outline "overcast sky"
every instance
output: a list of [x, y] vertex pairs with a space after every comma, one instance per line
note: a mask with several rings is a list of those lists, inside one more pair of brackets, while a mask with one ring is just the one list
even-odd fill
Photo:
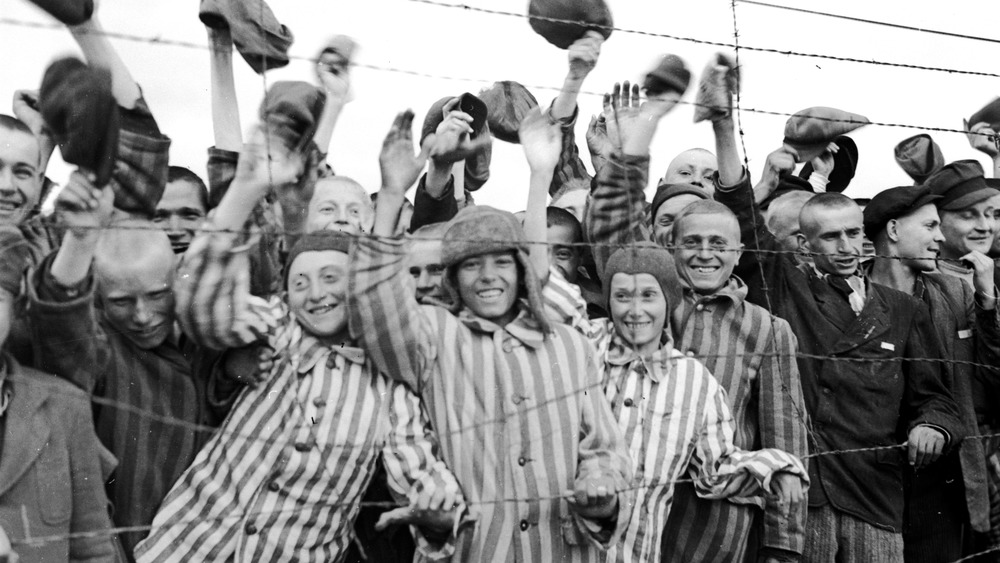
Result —
[[[566, 72], [566, 54], [534, 34], [526, 19], [429, 5], [408, 0], [274, 0], [269, 3], [278, 18], [295, 32], [292, 56], [311, 58], [328, 35], [351, 34], [361, 46], [355, 60], [360, 64], [465, 80], [430, 78], [362, 67], [353, 69], [354, 101], [346, 107], [334, 135], [329, 160], [338, 174], [352, 176], [373, 192], [379, 186], [377, 157], [381, 141], [396, 112], [413, 107], [420, 121], [432, 101], [446, 95], [477, 91], [497, 80], [515, 80], [527, 85], [544, 105], [554, 96]], [[872, 121], [957, 129], [965, 118], [1000, 93], [1000, 79], [741, 50], [744, 107], [790, 113], [815, 105], [832, 106], [864, 115]], [[1000, 74], [1000, 45], [903, 30], [736, 3], [740, 45]], [[172, 138], [171, 161], [205, 175], [205, 149], [212, 144], [208, 55], [204, 49], [112, 40], [143, 89], [163, 131]], [[994, 0], [841, 1], [834, 3], [774, 0], [781, 4], [997, 39], [1000, 4]], [[733, 15], [729, 0], [674, 2], [619, 0], [610, 2], [617, 27], [725, 43], [733, 41]], [[692, 42], [616, 31], [604, 45], [601, 61], [583, 88], [595, 92], [608, 91], [616, 80], [638, 80], [663, 53], [681, 55], [694, 75], [686, 100], [693, 100], [697, 76], [717, 48]], [[48, 62], [76, 50], [67, 30], [22, 27], [0, 21], [0, 111], [7, 112], [15, 89], [37, 87]], [[104, 0], [98, 10], [106, 30], [206, 45], [205, 31], [197, 17], [197, 0]], [[892, 158], [894, 144], [921, 131], [892, 127], [870, 126], [852, 133], [860, 152], [858, 174], [846, 192], [854, 197], [869, 196], [888, 187], [911, 183]], [[477, 201], [514, 211], [524, 208], [528, 175], [520, 147], [495, 140], [491, 179], [476, 196]], [[693, 107], [680, 105], [662, 124], [652, 150], [652, 182], [662, 174], [672, 156], [689, 147], [714, 148], [709, 124], [692, 124]], [[767, 154], [780, 144], [786, 117], [743, 112], [743, 126], [752, 175], [756, 178]], [[244, 127], [252, 124], [264, 82], [236, 55], [236, 78]], [[0, 0], [0, 19], [47, 23], [54, 21], [25, 0]], [[932, 133], [948, 160], [976, 157], [987, 166], [987, 158], [971, 150], [963, 134]], [[285, 68], [267, 73], [266, 80], [314, 80], [310, 62], [298, 59]], [[600, 110], [601, 98], [583, 94], [577, 138], [585, 155], [584, 131], [590, 116]], [[471, 6], [526, 13], [526, 0], [463, 0]], [[67, 168], [55, 157], [49, 174], [57, 183], [65, 180]]]

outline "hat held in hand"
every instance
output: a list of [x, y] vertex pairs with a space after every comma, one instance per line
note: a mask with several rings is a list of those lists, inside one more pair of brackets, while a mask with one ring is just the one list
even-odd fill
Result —
[[968, 128], [980, 123], [987, 123], [994, 132], [1000, 133], [1000, 98], [999, 96], [971, 116], [968, 121]]
[[39, 110], [48, 130], [59, 146], [64, 161], [92, 172], [96, 175], [96, 185], [104, 186], [110, 181], [116, 160], [119, 134], [119, 109], [111, 91], [112, 83], [110, 72], [105, 69], [91, 68], [77, 58], [69, 57], [54, 61], [46, 70], [39, 91]]
[[[855, 175], [857, 167], [859, 155], [856, 143], [849, 136], [840, 136], [833, 141], [839, 149], [833, 156], [834, 162], [833, 169], [829, 174], [826, 192], [842, 193], [848, 186]], [[808, 181], [814, 170], [813, 163], [810, 161], [805, 163], [798, 176]]]
[[311, 84], [300, 81], [278, 81], [271, 86], [260, 106], [259, 117], [269, 128], [269, 134], [276, 134], [290, 150], [302, 151], [312, 140], [325, 104], [326, 97], [323, 92]]
[[264, 0], [201, 0], [199, 18], [206, 27], [220, 29], [229, 28], [233, 43], [237, 50], [256, 73], [261, 74], [268, 70], [284, 67], [289, 63], [288, 50], [294, 39], [291, 31], [277, 20], [270, 8]]
[[941, 149], [928, 134], [919, 134], [903, 140], [894, 148], [894, 156], [897, 163], [917, 184], [924, 182], [927, 178], [939, 170], [946, 164]]
[[63, 24], [71, 26], [79, 25], [89, 20], [92, 16], [94, 7], [93, 0], [29, 0], [34, 4], [45, 11]]
[[561, 49], [567, 49], [588, 31], [593, 30], [598, 32], [606, 39], [611, 35], [613, 24], [611, 12], [605, 0], [530, 0], [528, 8], [529, 23], [533, 30], [550, 43]]
[[513, 81], [502, 81], [495, 83], [490, 87], [481, 91], [478, 96], [487, 107], [487, 119], [490, 131], [496, 138], [509, 143], [519, 144], [519, 132], [520, 123], [530, 111], [538, 106], [536, 98], [520, 83]]
[[699, 82], [699, 87], [696, 95], [694, 119], [695, 123], [706, 120], [714, 121], [731, 116], [732, 110], [732, 98], [738, 92], [739, 78], [739, 71], [734, 58], [727, 54], [717, 53], [713, 59], [706, 65]]
[[784, 144], [798, 153], [798, 162], [806, 162], [820, 155], [832, 141], [838, 137], [870, 123], [866, 117], [860, 115], [829, 107], [811, 107], [795, 113], [786, 123], [784, 134]]
[[643, 82], [643, 88], [649, 95], [656, 95], [669, 92], [676, 92], [681, 95], [685, 94], [690, 82], [691, 74], [682, 59], [676, 55], [668, 54], [661, 59], [657, 66], [647, 73]]
[[[428, 111], [423, 122], [421, 130], [420, 145], [432, 134], [436, 132], [438, 127], [445, 119], [445, 107], [457, 99], [457, 103], [449, 111], [461, 111], [471, 116], [473, 120], [471, 126], [473, 130], [470, 135], [470, 139], [476, 139], [484, 135], [490, 135], [490, 129], [488, 121], [488, 108], [482, 100], [470, 93], [465, 93], [457, 97], [449, 96], [441, 99], [434, 103]], [[485, 149], [465, 161], [465, 189], [469, 191], [477, 191], [489, 178], [489, 167], [491, 160], [492, 148], [489, 144]]]

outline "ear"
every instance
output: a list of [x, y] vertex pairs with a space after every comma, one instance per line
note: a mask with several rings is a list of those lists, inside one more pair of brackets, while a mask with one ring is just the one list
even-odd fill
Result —
[[743, 252], [745, 248], [745, 245], [741, 243], [738, 246], [734, 251], [736, 255], [736, 260], [737, 262], [741, 259]]
[[895, 242], [899, 242], [898, 227], [898, 221], [895, 219], [890, 219], [886, 225], [886, 231], [888, 236], [891, 241]]
[[812, 250], [805, 235], [799, 232], [796, 236], [797, 236], [799, 251], [801, 252], [808, 253], [812, 252]]

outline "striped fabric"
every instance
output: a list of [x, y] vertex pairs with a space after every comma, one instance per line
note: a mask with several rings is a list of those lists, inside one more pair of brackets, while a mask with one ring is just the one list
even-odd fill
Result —
[[[747, 291], [743, 282], [733, 276], [723, 288], [711, 296], [701, 296], [684, 287], [684, 298], [671, 319], [672, 330], [678, 349], [702, 362], [725, 390], [736, 426], [735, 443], [740, 449], [776, 448], [801, 458], [808, 453], [807, 418], [795, 354], [798, 344], [788, 322], [745, 300]], [[645, 190], [650, 158], [614, 154], [600, 175], [585, 222], [588, 240], [595, 243], [595, 259], [600, 273], [616, 245], [652, 238], [644, 216]], [[698, 500], [691, 486], [680, 485], [666, 531], [669, 561], [728, 561], [741, 558], [756, 510], [744, 506]], [[765, 507], [761, 546], [801, 553], [804, 546], [805, 505], [791, 518], [783, 517], [774, 505]]]
[[[380, 450], [383, 454], [391, 488], [398, 497], [412, 497], [426, 488], [443, 487], [458, 492], [458, 485], [442, 462], [436, 460], [436, 445], [417, 398], [407, 388], [376, 373], [360, 348], [324, 345], [303, 330], [276, 297], [269, 302], [269, 309], [257, 308], [259, 326], [270, 326], [266, 344], [276, 351], [274, 367], [262, 384], [245, 390], [224, 423], [166, 497], [148, 538], [135, 549], [138, 562], [208, 561], [288, 561], [321, 562], [343, 560], [353, 536], [353, 525], [361, 498], [373, 474]], [[193, 322], [192, 326], [212, 328], [212, 337], [225, 340], [227, 322], [234, 342], [248, 335], [240, 321], [250, 308], [246, 300], [229, 294], [214, 298], [243, 303], [246, 308], [213, 323]], [[216, 244], [192, 244], [190, 251], [208, 253], [195, 262], [205, 265], [198, 271], [208, 280], [229, 269], [228, 259], [237, 255]], [[213, 294], [187, 292], [177, 305], [195, 313], [194, 320], [205, 321], [214, 309], [211, 303], [192, 301], [191, 296]], [[451, 545], [430, 545], [417, 533], [418, 549], [430, 554], [447, 555]], [[189, 280], [197, 286], [204, 282], [196, 278]]]
[[631, 470], [622, 436], [600, 391], [601, 382], [592, 347], [585, 338], [567, 326], [555, 325], [552, 334], [544, 335], [525, 311], [503, 328], [463, 311], [457, 316], [442, 308], [416, 304], [412, 280], [405, 268], [404, 241], [359, 238], [353, 254], [348, 297], [351, 331], [362, 341], [375, 363], [384, 373], [396, 375], [418, 390], [440, 439], [443, 457], [458, 479], [479, 523], [459, 536], [453, 561], [498, 562], [603, 562], [603, 547], [617, 542], [632, 509], [630, 493], [621, 493], [616, 522], [595, 522], [577, 516], [561, 496], [579, 480], [600, 474], [613, 478], [618, 490], [626, 490], [631, 482]]
[[605, 393], [628, 443], [636, 473], [635, 482], [641, 486], [629, 528], [609, 559], [620, 561], [659, 561], [661, 536], [669, 514], [677, 479], [693, 479], [698, 496], [758, 507], [764, 507], [763, 491], [769, 490], [771, 476], [780, 470], [793, 473], [808, 481], [807, 473], [799, 458], [778, 449], [746, 451], [735, 444], [735, 424], [723, 389], [702, 363], [673, 349], [669, 335], [665, 335], [662, 348], [650, 358], [643, 360], [621, 339], [608, 319], [589, 321], [584, 318], [585, 304], [574, 287], [552, 272], [544, 294], [548, 310], [560, 312], [554, 317], [570, 321], [594, 342], [604, 363]]

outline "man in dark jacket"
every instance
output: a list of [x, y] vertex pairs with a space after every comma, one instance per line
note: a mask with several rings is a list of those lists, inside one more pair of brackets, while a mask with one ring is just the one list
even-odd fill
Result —
[[[869, 272], [872, 281], [914, 296], [928, 306], [945, 358], [956, 361], [942, 364], [945, 381], [959, 406], [964, 430], [968, 435], [977, 435], [977, 413], [973, 398], [984, 393], [976, 378], [974, 363], [997, 365], [1000, 351], [1000, 330], [995, 300], [974, 296], [973, 289], [958, 278], [935, 271], [939, 246], [944, 240], [935, 203], [941, 196], [930, 193], [926, 187], [907, 186], [888, 189], [876, 195], [863, 212], [866, 234], [875, 244], [877, 255]], [[951, 561], [963, 557], [963, 544], [968, 545], [973, 532], [989, 531], [989, 502], [986, 484], [986, 464], [982, 440], [966, 440], [949, 455], [921, 472], [906, 471], [907, 498], [904, 528], [906, 562]]]
[[[800, 216], [803, 249], [814, 253], [814, 264], [800, 266], [790, 254], [760, 253], [781, 249], [760, 215], [746, 171], [740, 166], [735, 148], [721, 152], [716, 199], [728, 206], [739, 218], [745, 250], [735, 271], [749, 286], [748, 300], [770, 309], [774, 314], [787, 320], [798, 338], [800, 353], [798, 360], [807, 409], [812, 420], [810, 474], [812, 482], [804, 561], [901, 561], [903, 554], [903, 468], [906, 463], [922, 469], [963, 436], [963, 428], [954, 399], [943, 381], [939, 362], [914, 360], [918, 358], [940, 358], [939, 347], [926, 305], [908, 295], [879, 285], [859, 275], [864, 220], [859, 206], [842, 194], [818, 194], [804, 206]], [[827, 455], [823, 453], [857, 449], [864, 451]]]

